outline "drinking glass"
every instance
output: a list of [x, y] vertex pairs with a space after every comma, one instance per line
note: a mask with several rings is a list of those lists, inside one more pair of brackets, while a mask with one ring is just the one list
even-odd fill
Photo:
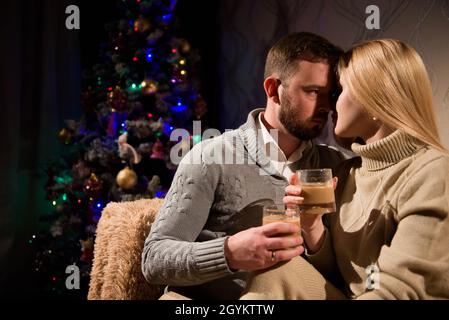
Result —
[[334, 192], [332, 174], [332, 170], [327, 168], [322, 169], [313, 169], [297, 170], [298, 180], [302, 190], [301, 196], [305, 199], [301, 205], [301, 206], [305, 214], [325, 214], [332, 213], [336, 211], [335, 197]]
[[[300, 207], [297, 205], [273, 204], [264, 206], [263, 215], [263, 225], [276, 222], [284, 222], [294, 224], [296, 224], [301, 231], [300, 214]], [[290, 234], [288, 235], [277, 235], [280, 236], [292, 236], [297, 234]], [[300, 236], [301, 234], [300, 230], [297, 235]]]

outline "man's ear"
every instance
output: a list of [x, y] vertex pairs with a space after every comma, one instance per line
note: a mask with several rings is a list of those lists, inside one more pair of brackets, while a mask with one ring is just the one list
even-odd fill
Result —
[[278, 92], [278, 89], [280, 82], [277, 78], [270, 76], [265, 79], [263, 85], [264, 85], [264, 89], [266, 93], [267, 99], [269, 99], [278, 104], [280, 103]]

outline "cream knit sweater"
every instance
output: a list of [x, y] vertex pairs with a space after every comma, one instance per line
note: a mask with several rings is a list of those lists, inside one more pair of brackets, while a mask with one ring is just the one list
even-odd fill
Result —
[[339, 213], [326, 216], [329, 220], [329, 227], [326, 231], [326, 239], [322, 248], [316, 254], [307, 256], [308, 260], [329, 279], [337, 274], [343, 278], [347, 295], [352, 298], [361, 299], [426, 299], [449, 298], [449, 157], [425, 145], [398, 129], [386, 138], [368, 145], [353, 144], [352, 148], [361, 158], [348, 160], [351, 168], [345, 182], [339, 185], [337, 193]]

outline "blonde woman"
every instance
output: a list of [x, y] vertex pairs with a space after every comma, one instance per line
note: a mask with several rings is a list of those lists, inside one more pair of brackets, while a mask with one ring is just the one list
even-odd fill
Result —
[[[360, 157], [347, 161], [337, 173], [340, 178], [336, 192], [338, 212], [324, 217], [324, 225], [321, 216], [303, 217], [303, 234], [306, 251], [303, 257], [294, 258], [289, 262], [253, 276], [244, 299], [449, 299], [449, 156], [440, 139], [436, 123], [431, 86], [424, 64], [415, 50], [403, 42], [395, 40], [374, 40], [356, 46], [340, 59], [339, 70], [342, 91], [336, 106], [338, 117], [334, 133], [342, 137], [360, 137], [364, 143], [353, 143], [352, 150]], [[301, 189], [293, 179], [286, 189], [287, 195], [283, 200], [288, 203], [302, 203]]]

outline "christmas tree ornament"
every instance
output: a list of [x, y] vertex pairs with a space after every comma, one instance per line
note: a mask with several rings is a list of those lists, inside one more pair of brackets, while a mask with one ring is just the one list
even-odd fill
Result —
[[147, 95], [151, 95], [155, 94], [158, 90], [158, 84], [156, 81], [152, 80], [146, 80], [142, 82], [141, 86], [142, 90], [142, 94]]
[[127, 106], [127, 96], [125, 91], [118, 86], [116, 86], [113, 90], [107, 94], [107, 102], [110, 108], [115, 111], [123, 111]]
[[73, 141], [72, 140], [74, 133], [73, 131], [67, 128], [62, 128], [64, 129], [61, 129], [58, 135], [60, 141], [65, 144], [69, 144]]
[[155, 132], [161, 130], [163, 127], [163, 123], [164, 125], [162, 118], [159, 118], [158, 121], [154, 122], [153, 121], [150, 125], [151, 129]]
[[127, 133], [123, 133], [118, 139], [119, 156], [123, 159], [132, 156], [132, 163], [137, 164], [141, 161], [141, 157], [137, 152], [131, 145], [127, 143], [127, 139], [128, 135]]
[[86, 179], [84, 183], [83, 190], [87, 196], [91, 197], [95, 197], [101, 193], [103, 185], [101, 180], [99, 179], [95, 173], [91, 173], [90, 178]]
[[181, 40], [180, 48], [182, 53], [188, 53], [190, 51], [191, 47], [188, 41], [184, 39]]
[[149, 20], [141, 16], [139, 18], [135, 20], [134, 25], [134, 31], [137, 32], [141, 32], [141, 33], [149, 31], [151, 27], [151, 24]]
[[124, 189], [125, 190], [129, 190], [135, 187], [137, 183], [138, 178], [137, 175], [134, 170], [130, 169], [127, 165], [127, 167], [123, 169], [117, 174], [116, 181], [120, 188]]
[[152, 153], [150, 157], [153, 159], [159, 159], [164, 160], [165, 158], [164, 146], [160, 140], [157, 140], [154, 144], [152, 149]]

